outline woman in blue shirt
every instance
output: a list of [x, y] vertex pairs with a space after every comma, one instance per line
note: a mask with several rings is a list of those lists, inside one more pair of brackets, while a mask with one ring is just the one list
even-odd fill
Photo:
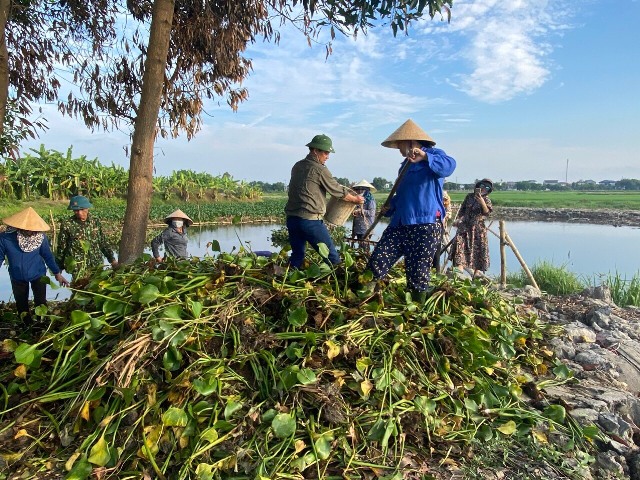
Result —
[[368, 264], [376, 279], [384, 277], [395, 263], [404, 255], [407, 284], [409, 290], [423, 297], [428, 289], [430, 280], [430, 271], [439, 248], [443, 231], [442, 222], [446, 214], [443, 198], [443, 190], [444, 178], [452, 174], [456, 166], [456, 161], [442, 150], [434, 147], [436, 142], [416, 124], [409, 119], [387, 138], [381, 145], [390, 148], [396, 148], [405, 157], [400, 170], [409, 162], [409, 166], [399, 183], [385, 215], [390, 217], [390, 222], [373, 252]]
[[9, 227], [5, 232], [0, 234], [0, 267], [3, 263], [6, 255], [10, 279], [18, 313], [26, 327], [30, 326], [32, 319], [28, 303], [29, 285], [33, 293], [35, 306], [46, 305], [46, 283], [41, 282], [41, 278], [46, 275], [47, 266], [61, 285], [68, 286], [69, 282], [61, 275], [61, 270], [56, 263], [47, 237], [43, 232], [50, 230], [46, 222], [30, 207], [2, 220]]

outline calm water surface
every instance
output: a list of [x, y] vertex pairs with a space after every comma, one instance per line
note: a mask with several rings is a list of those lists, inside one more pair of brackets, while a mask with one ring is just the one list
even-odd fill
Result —
[[[540, 222], [507, 222], [507, 231], [521, 254], [530, 267], [541, 261], [547, 261], [559, 266], [565, 266], [569, 270], [579, 275], [589, 278], [602, 274], [617, 272], [628, 279], [640, 273], [640, 251], [638, 247], [640, 240], [640, 227], [618, 227], [598, 225]], [[209, 227], [194, 227], [189, 230], [189, 254], [196, 256], [214, 255], [206, 243], [217, 240], [223, 251], [229, 251], [242, 245], [254, 251], [263, 250], [275, 250], [271, 244], [270, 237], [272, 230], [279, 226], [268, 224]], [[491, 257], [490, 275], [498, 275], [500, 270], [499, 239], [490, 233], [489, 238]], [[4, 264], [0, 270], [0, 301], [13, 301], [7, 268]], [[507, 269], [511, 272], [520, 271], [520, 264], [507, 246]], [[69, 291], [64, 288], [56, 290], [48, 288], [48, 299], [63, 299], [68, 297]], [[378, 238], [386, 226], [380, 223], [374, 232], [374, 239]], [[498, 221], [489, 227], [498, 234]]]

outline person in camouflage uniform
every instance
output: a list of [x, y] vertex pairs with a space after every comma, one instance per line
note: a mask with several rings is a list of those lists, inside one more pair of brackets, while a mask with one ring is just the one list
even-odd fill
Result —
[[104, 264], [103, 258], [106, 257], [113, 267], [118, 266], [112, 249], [103, 232], [99, 220], [89, 214], [89, 209], [93, 206], [86, 197], [78, 195], [71, 198], [68, 209], [73, 211], [74, 215], [61, 223], [60, 234], [56, 251], [56, 260], [59, 266], [72, 274], [75, 280], [83, 275], [89, 270]]

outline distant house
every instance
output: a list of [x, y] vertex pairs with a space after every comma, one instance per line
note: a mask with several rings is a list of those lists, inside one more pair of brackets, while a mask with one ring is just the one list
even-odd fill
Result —
[[516, 182], [505, 182], [503, 185], [506, 190], [515, 190], [516, 188]]
[[617, 181], [611, 180], [603, 180], [599, 182], [599, 185], [607, 187], [615, 187], [617, 183]]
[[576, 181], [576, 185], [596, 185], [596, 182], [593, 180], [587, 179], [589, 180], [579, 180], [577, 183]]
[[392, 188], [392, 183], [387, 182], [386, 184], [385, 182], [384, 189], [387, 190], [388, 190]]
[[544, 180], [543, 183], [543, 185], [549, 186], [552, 185], [558, 185], [559, 183], [559, 181], [557, 180]]

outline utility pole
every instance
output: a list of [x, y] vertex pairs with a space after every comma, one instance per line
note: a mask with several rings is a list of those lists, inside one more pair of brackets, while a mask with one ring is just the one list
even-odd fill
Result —
[[568, 173], [569, 159], [566, 159], [566, 164], [565, 179], [565, 183], [569, 184], [568, 183]]

